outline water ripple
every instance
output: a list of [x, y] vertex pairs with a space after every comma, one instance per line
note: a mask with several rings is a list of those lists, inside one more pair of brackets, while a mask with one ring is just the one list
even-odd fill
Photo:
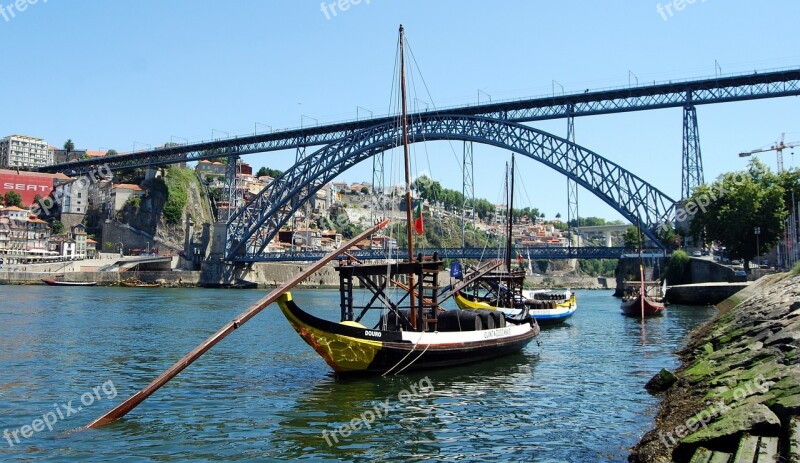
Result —
[[[16, 430], [69, 399], [77, 403], [84, 392], [112, 380], [119, 396], [98, 400], [77, 415], [57, 423], [53, 432], [43, 431], [11, 448], [0, 439], [0, 460], [5, 461], [257, 462], [280, 460], [335, 461], [511, 461], [566, 462], [625, 461], [627, 450], [650, 425], [656, 402], [641, 387], [660, 368], [677, 366], [672, 352], [679, 346], [686, 331], [713, 315], [713, 310], [670, 307], [666, 317], [647, 321], [643, 332], [640, 322], [619, 316], [618, 302], [606, 292], [579, 292], [580, 309], [568, 324], [541, 332], [542, 348], [532, 344], [521, 353], [490, 362], [438, 372], [414, 373], [400, 377], [336, 380], [324, 362], [295, 333], [276, 309], [270, 308], [213, 349], [121, 421], [102, 429], [64, 435], [65, 431], [82, 426], [135, 392], [263, 294], [258, 291], [180, 290], [143, 291], [115, 288], [4, 287], [0, 307], [0, 429]], [[339, 293], [330, 291], [298, 291], [294, 298], [309, 311], [336, 317]], [[371, 415], [374, 420], [329, 445], [324, 436]], [[419, 393], [402, 402], [398, 395], [414, 386]], [[429, 380], [433, 391], [422, 391]]]

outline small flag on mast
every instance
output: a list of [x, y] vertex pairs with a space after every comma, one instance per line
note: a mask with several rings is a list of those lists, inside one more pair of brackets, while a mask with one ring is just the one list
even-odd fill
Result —
[[424, 227], [422, 211], [422, 200], [419, 200], [414, 210], [413, 215], [413, 223], [415, 232], [419, 235], [422, 235], [424, 232]]

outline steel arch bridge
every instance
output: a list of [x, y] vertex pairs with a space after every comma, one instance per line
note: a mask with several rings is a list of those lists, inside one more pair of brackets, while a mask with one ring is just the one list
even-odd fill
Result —
[[[540, 162], [568, 177], [596, 195], [632, 223], [641, 222], [644, 233], [656, 243], [660, 243], [656, 233], [657, 228], [672, 219], [675, 201], [659, 190], [617, 164], [585, 148], [559, 137], [524, 125], [504, 120], [465, 115], [441, 115], [412, 120], [409, 125], [409, 142], [460, 140], [486, 144], [518, 153]], [[294, 213], [304, 205], [322, 186], [358, 163], [401, 144], [400, 126], [393, 120], [355, 132], [333, 142], [297, 162], [247, 203], [232, 214], [229, 220], [226, 247], [226, 261], [257, 262], [267, 245]]]

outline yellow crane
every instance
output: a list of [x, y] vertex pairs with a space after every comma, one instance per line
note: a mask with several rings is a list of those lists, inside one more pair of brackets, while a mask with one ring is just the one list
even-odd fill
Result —
[[777, 151], [777, 168], [778, 174], [784, 170], [783, 163], [783, 150], [789, 148], [789, 149], [800, 146], [800, 142], [793, 142], [785, 143], [785, 133], [783, 133], [779, 142], [767, 148], [763, 148], [739, 153], [739, 157], [746, 157], [758, 153], [772, 151]]

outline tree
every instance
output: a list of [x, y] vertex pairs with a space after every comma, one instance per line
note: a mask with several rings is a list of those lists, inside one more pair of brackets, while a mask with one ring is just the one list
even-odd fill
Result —
[[117, 151], [113, 149], [109, 149], [106, 153], [105, 156], [114, 156], [118, 155], [118, 153]]
[[561, 214], [559, 213], [557, 213], [555, 217], [556, 219], [560, 219], [561, 218]]
[[681, 250], [673, 252], [670, 258], [669, 263], [666, 270], [665, 277], [669, 283], [676, 284], [682, 284], [690, 281], [689, 268], [690, 258], [686, 252]]
[[365, 195], [368, 195], [370, 192], [369, 188], [367, 186], [363, 186], [361, 189], [361, 193]]
[[639, 245], [639, 237], [638, 228], [631, 226], [624, 232], [623, 237], [624, 247], [628, 249], [638, 249]]
[[63, 148], [66, 152], [66, 161], [69, 161], [70, 155], [71, 152], [74, 151], [75, 146], [72, 140], [70, 139], [69, 139], [64, 143]]
[[267, 176], [271, 177], [276, 178], [283, 174], [283, 172], [279, 170], [266, 167], [261, 167], [257, 172], [256, 177], [260, 177]]
[[22, 207], [22, 199], [21, 195], [14, 191], [9, 191], [4, 194], [3, 202], [6, 207]]
[[[686, 205], [684, 216], [691, 219], [690, 231], [695, 238], [720, 242], [728, 248], [731, 258], [738, 258], [744, 261], [745, 269], [749, 269], [749, 261], [757, 255], [757, 239], [762, 253], [767, 252], [778, 243], [784, 229], [784, 221], [787, 216], [786, 193], [781, 184], [784, 181], [791, 183], [791, 173], [780, 177], [771, 173], [767, 167], [757, 159], [748, 164], [748, 170], [724, 174], [711, 185], [698, 187]], [[675, 217], [679, 222], [682, 218], [680, 211]], [[755, 232], [756, 227], [760, 232], [758, 239]]]
[[58, 220], [53, 220], [51, 223], [51, 234], [53, 235], [57, 235], [61, 234], [64, 230], [64, 226], [62, 222]]

